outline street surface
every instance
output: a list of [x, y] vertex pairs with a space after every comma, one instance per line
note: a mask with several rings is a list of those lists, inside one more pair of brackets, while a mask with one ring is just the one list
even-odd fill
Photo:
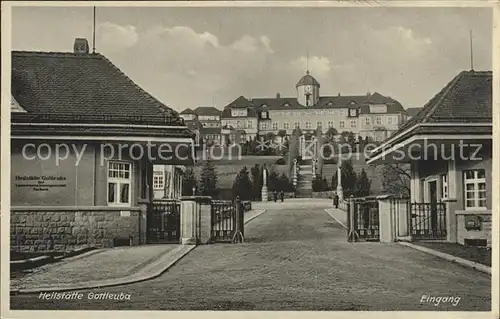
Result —
[[[266, 212], [245, 225], [245, 244], [217, 244], [197, 247], [163, 275], [155, 279], [130, 285], [81, 291], [86, 296], [90, 292], [99, 293], [106, 292], [130, 294], [130, 300], [90, 300], [86, 297], [82, 300], [41, 300], [38, 295], [20, 295], [11, 297], [11, 309], [75, 309], [98, 310], [108, 309], [123, 310], [359, 310], [413, 310], [490, 311], [491, 278], [487, 275], [394, 243], [346, 243], [346, 230], [324, 211], [326, 202], [316, 206], [294, 206], [289, 203], [281, 208], [279, 204], [271, 205]], [[451, 302], [442, 302], [437, 306], [431, 302], [421, 302], [423, 295], [434, 297], [446, 297], [461, 298], [455, 307]]]

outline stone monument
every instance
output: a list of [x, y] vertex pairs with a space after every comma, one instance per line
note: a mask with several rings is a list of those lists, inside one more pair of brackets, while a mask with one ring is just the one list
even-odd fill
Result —
[[341, 154], [339, 154], [339, 158], [337, 171], [338, 181], [336, 191], [339, 198], [339, 202], [343, 201], [344, 197], [343, 197], [342, 178], [341, 166], [342, 164], [341, 158]]
[[261, 193], [262, 201], [264, 202], [268, 201], [268, 196], [267, 179], [267, 170], [265, 165], [264, 164], [263, 171], [263, 184]]

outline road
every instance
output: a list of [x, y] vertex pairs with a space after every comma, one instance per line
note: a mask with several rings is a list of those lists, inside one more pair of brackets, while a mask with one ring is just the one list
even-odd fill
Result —
[[[130, 300], [71, 300], [40, 300], [38, 295], [20, 295], [11, 297], [11, 309], [162, 310], [357, 310], [415, 310], [490, 311], [491, 278], [487, 275], [393, 243], [346, 243], [346, 230], [327, 214], [322, 207], [291, 207], [287, 205], [287, 209], [272, 208], [246, 225], [246, 242], [242, 244], [217, 244], [197, 247], [162, 276], [149, 281], [123, 286], [81, 291], [86, 296], [89, 292], [98, 293], [106, 292], [130, 294]], [[459, 303], [442, 302], [438, 305], [430, 302], [421, 302], [424, 295], [435, 297], [453, 297]]]

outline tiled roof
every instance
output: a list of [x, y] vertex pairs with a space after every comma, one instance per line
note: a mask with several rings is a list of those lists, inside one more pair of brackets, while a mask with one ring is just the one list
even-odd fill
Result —
[[189, 114], [196, 115], [196, 113], [194, 112], [195, 111], [189, 108], [188, 108], [184, 110], [179, 113], [180, 114], [184, 114], [188, 115]]
[[239, 96], [237, 99], [227, 105], [227, 107], [238, 108], [252, 107], [254, 106], [252, 102], [247, 99], [243, 96]]
[[208, 116], [212, 115], [217, 116], [221, 114], [221, 110], [218, 109], [214, 107], [199, 107], [194, 110], [195, 111], [193, 112], [199, 116]]
[[403, 130], [418, 123], [433, 122], [449, 122], [453, 123], [462, 122], [492, 122], [492, 71], [462, 71], [438, 93], [416, 114], [406, 123], [401, 127], [399, 131]]
[[27, 111], [27, 115], [14, 114], [13, 121], [24, 121], [29, 117], [38, 120], [61, 122], [69, 121], [74, 123], [80, 121], [98, 123], [96, 119], [104, 119], [106, 123], [129, 123], [140, 122], [144, 124], [167, 124], [173, 126], [184, 126], [183, 121], [174, 110], [166, 106], [138, 86], [105, 57], [99, 53], [83, 54], [52, 52], [42, 52], [12, 51], [12, 94], [15, 98]]
[[[463, 71], [456, 76], [420, 110], [397, 131], [390, 138], [390, 143], [385, 145], [385, 149], [391, 145], [395, 145], [407, 139], [411, 136], [418, 134], [429, 134], [438, 137], [445, 135], [468, 134], [492, 134], [492, 126], [476, 125], [468, 126], [460, 125], [461, 123], [492, 123], [492, 71]], [[369, 156], [372, 157], [384, 151], [382, 148], [378, 148]], [[415, 126], [418, 124], [423, 124], [420, 126]], [[424, 124], [432, 124], [427, 126]]]
[[200, 121], [198, 120], [188, 120], [184, 122], [189, 129], [194, 130], [201, 129], [202, 127], [202, 125]]
[[412, 108], [408, 108], [405, 110], [408, 116], [412, 117], [416, 115], [419, 111], [423, 109], [422, 107], [414, 107]]

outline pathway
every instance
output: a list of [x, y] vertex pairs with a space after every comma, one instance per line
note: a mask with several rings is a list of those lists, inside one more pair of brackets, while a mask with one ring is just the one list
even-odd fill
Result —
[[[131, 299], [126, 301], [82, 299], [77, 302], [70, 300], [39, 300], [38, 296], [20, 295], [11, 298], [11, 308], [16, 309], [71, 309], [196, 310], [419, 310], [486, 311], [490, 309], [490, 277], [483, 274], [397, 244], [365, 243], [346, 243], [346, 230], [324, 211], [324, 207], [331, 207], [326, 202], [321, 205], [284, 205], [280, 208], [278, 203], [267, 204], [269, 210], [245, 225], [245, 244], [220, 244], [200, 246], [178, 262], [175, 266], [158, 278], [148, 281], [124, 286], [94, 290], [90, 292], [129, 293]], [[460, 298], [458, 304], [421, 302], [425, 295], [435, 297], [449, 297]]]

